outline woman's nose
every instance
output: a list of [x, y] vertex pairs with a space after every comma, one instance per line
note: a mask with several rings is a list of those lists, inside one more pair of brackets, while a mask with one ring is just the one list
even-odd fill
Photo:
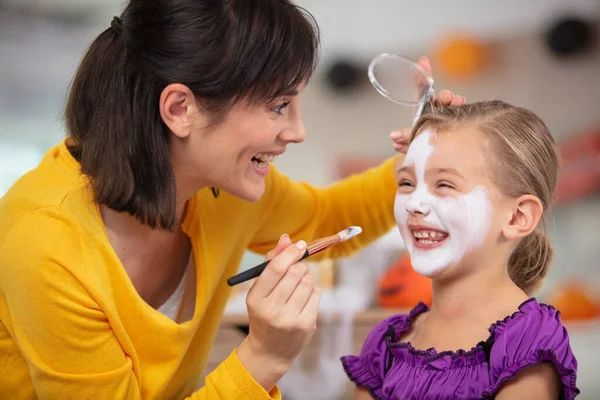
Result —
[[299, 115], [298, 117], [291, 121], [289, 125], [279, 135], [280, 139], [288, 143], [299, 143], [303, 142], [306, 138], [307, 133], [306, 128], [302, 119]]

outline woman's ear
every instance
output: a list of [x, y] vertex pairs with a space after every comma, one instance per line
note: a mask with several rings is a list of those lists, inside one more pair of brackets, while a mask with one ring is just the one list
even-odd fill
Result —
[[506, 239], [518, 239], [526, 236], [535, 230], [544, 212], [543, 206], [538, 198], [532, 195], [525, 195], [518, 198], [516, 201], [508, 222], [503, 229], [502, 232]]
[[164, 122], [173, 134], [180, 138], [185, 138], [189, 136], [191, 132], [192, 122], [193, 118], [201, 114], [195, 97], [191, 90], [184, 84], [169, 84], [161, 93], [159, 106], [161, 117]]

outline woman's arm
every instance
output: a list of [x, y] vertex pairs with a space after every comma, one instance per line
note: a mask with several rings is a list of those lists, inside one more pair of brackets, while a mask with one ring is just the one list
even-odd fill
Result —
[[551, 363], [542, 363], [530, 367], [519, 373], [515, 378], [508, 381], [501, 387], [495, 398], [499, 400], [521, 399], [526, 400], [558, 400], [560, 391], [560, 381], [555, 368]]
[[288, 233], [294, 242], [301, 239], [309, 241], [325, 236], [332, 235], [352, 225], [357, 225], [363, 227], [363, 233], [353, 239], [332, 248], [329, 253], [321, 254], [333, 257], [346, 256], [370, 243], [386, 233], [395, 225], [393, 211], [394, 200], [397, 189], [395, 175], [396, 159], [403, 155], [398, 155], [385, 161], [379, 166], [337, 182], [327, 188], [319, 188], [304, 183], [294, 182], [273, 168], [267, 178], [265, 194], [260, 202], [260, 224], [250, 245], [250, 250], [264, 254], [275, 246], [281, 234]]

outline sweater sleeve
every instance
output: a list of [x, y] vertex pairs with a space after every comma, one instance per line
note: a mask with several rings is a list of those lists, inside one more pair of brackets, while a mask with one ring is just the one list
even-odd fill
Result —
[[265, 195], [263, 197], [261, 221], [258, 229], [249, 247], [252, 251], [263, 254], [275, 247], [280, 236], [285, 233], [289, 234], [293, 241], [300, 240], [312, 241], [321, 237], [332, 235], [350, 226], [361, 226], [364, 232], [353, 239], [333, 247], [319, 256], [336, 258], [349, 255], [372, 242], [389, 231], [394, 225], [393, 205], [397, 188], [394, 169], [397, 156], [393, 156], [376, 167], [359, 174], [353, 175], [326, 188], [317, 188], [305, 183], [294, 182], [273, 168], [267, 179]]
[[277, 386], [268, 394], [264, 388], [258, 384], [238, 359], [236, 350], [230, 356], [206, 377], [204, 387], [190, 397], [189, 400], [208, 400], [217, 399], [250, 400], [281, 400], [281, 394]]
[[[18, 221], [0, 241], [0, 316], [28, 367], [37, 398], [42, 399], [73, 398], [90, 398], [124, 400], [139, 400], [148, 398], [142, 387], [140, 378], [130, 354], [118, 340], [105, 313], [94, 295], [68, 267], [75, 265], [86, 265], [81, 239], [84, 232], [78, 231], [64, 215], [43, 209], [30, 214]], [[188, 400], [279, 400], [281, 396], [276, 386], [269, 394], [253, 378], [234, 353], [206, 378], [204, 387], [189, 396]], [[38, 240], [34, 243], [24, 240], [31, 229], [35, 229]]]

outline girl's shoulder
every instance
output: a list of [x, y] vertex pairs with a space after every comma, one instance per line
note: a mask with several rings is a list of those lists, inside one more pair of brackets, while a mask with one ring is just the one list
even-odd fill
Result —
[[576, 387], [577, 362], [570, 346], [568, 331], [562, 323], [559, 311], [550, 305], [540, 303], [534, 298], [530, 298], [519, 306], [518, 311], [495, 323], [490, 326], [490, 335], [488, 342], [491, 346], [489, 356], [489, 367], [493, 384], [488, 388], [484, 394], [490, 396], [496, 392], [504, 382], [515, 377], [521, 371], [531, 366], [545, 362], [553, 363], [565, 390], [565, 398], [569, 399], [574, 397], [579, 392]]
[[[560, 312], [553, 306], [538, 302], [535, 298], [530, 298], [519, 306], [517, 311], [501, 320], [494, 323], [489, 327], [490, 335], [488, 341], [493, 343], [497, 351], [503, 350], [503, 355], [521, 359], [524, 351], [539, 347], [554, 348], [558, 353], [566, 349], [569, 344], [568, 333], [561, 320]], [[506, 343], [506, 347], [499, 345]]]

